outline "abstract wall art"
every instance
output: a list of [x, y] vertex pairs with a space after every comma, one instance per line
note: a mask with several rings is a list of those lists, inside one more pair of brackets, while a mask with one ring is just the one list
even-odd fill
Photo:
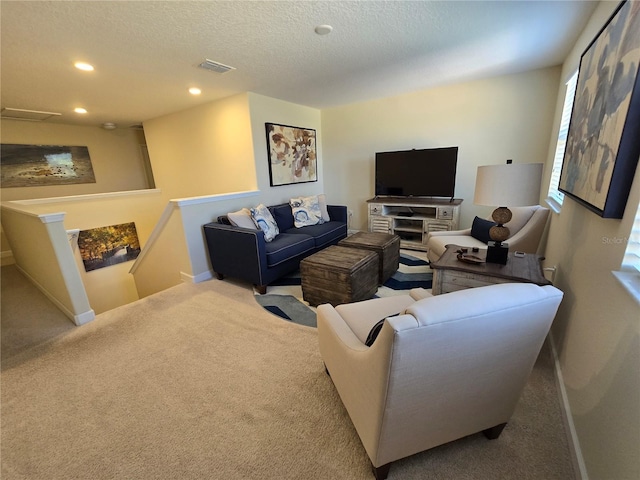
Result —
[[317, 181], [316, 131], [313, 129], [266, 123], [266, 129], [269, 163], [270, 185], [275, 186]]
[[581, 57], [576, 91], [570, 123], [559, 187], [562, 192], [604, 218], [622, 218], [640, 153], [640, 79], [638, 74], [640, 62], [640, 2], [623, 1]]

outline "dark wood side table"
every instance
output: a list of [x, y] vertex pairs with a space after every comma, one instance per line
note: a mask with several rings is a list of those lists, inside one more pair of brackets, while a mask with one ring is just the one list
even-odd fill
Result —
[[[526, 253], [523, 257], [516, 257], [513, 252], [509, 252], [507, 264], [503, 265], [485, 262], [477, 264], [466, 263], [457, 258], [457, 250], [464, 248], [457, 245], [447, 245], [445, 252], [437, 261], [430, 264], [433, 271], [433, 279], [432, 294], [436, 295], [465, 289], [502, 283], [512, 283], [516, 282], [533, 283], [543, 286], [552, 284], [544, 276], [541, 264], [543, 257], [535, 254]], [[468, 253], [486, 259], [486, 250], [472, 253], [470, 248]]]

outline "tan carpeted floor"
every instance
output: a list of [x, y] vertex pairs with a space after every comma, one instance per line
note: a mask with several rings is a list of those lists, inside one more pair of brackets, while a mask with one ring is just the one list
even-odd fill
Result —
[[[315, 329], [286, 322], [265, 312], [255, 301], [249, 287], [213, 280], [196, 285], [184, 284], [101, 315], [87, 325], [55, 332], [48, 340], [22, 341], [22, 347], [11, 350], [2, 360], [2, 479], [372, 479], [368, 458], [321, 362]], [[569, 479], [574, 477], [560, 413], [549, 350], [544, 349], [514, 417], [498, 440], [488, 442], [481, 433], [394, 463], [388, 479]], [[17, 323], [7, 320], [3, 304], [3, 349], [7, 348]]]

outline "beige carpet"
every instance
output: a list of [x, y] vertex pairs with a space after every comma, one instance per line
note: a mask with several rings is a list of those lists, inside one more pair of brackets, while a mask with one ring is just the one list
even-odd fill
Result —
[[[185, 284], [98, 316], [95, 321], [19, 351], [2, 361], [2, 479], [372, 479], [368, 458], [325, 371], [318, 352], [316, 330], [281, 320], [265, 312], [255, 301], [250, 288], [213, 280], [196, 285]], [[388, 479], [569, 479], [574, 477], [560, 414], [549, 352], [543, 351], [515, 415], [498, 441], [487, 441], [481, 433], [394, 463]]]

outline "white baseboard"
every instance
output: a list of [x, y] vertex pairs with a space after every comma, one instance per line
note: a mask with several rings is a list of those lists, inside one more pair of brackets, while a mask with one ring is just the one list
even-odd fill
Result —
[[50, 300], [54, 303], [56, 307], [62, 311], [75, 325], [79, 326], [95, 319], [95, 312], [91, 309], [88, 310], [79, 314], [74, 314], [44, 287], [25, 271], [20, 266], [16, 265], [19, 271], [37, 288]]
[[0, 252], [0, 265], [5, 266], [3, 265], [8, 265], [15, 264], [15, 260], [13, 256], [13, 254], [11, 250], [6, 250], [8, 251], [4, 251]]
[[194, 276], [180, 271], [180, 275], [183, 281], [187, 283], [199, 283], [213, 278], [213, 273], [210, 271], [206, 271]]
[[74, 323], [78, 326], [83, 325], [95, 319], [95, 313], [92, 309], [88, 311], [78, 315], [74, 315], [73, 320], [74, 318]]
[[555, 344], [552, 333], [550, 331], [549, 336], [550, 343], [552, 350], [555, 368], [555, 374], [556, 384], [560, 395], [561, 409], [566, 430], [569, 434], [569, 445], [572, 455], [572, 460], [576, 477], [576, 480], [588, 480], [588, 473], [585, 465], [576, 431], [566, 390]]

